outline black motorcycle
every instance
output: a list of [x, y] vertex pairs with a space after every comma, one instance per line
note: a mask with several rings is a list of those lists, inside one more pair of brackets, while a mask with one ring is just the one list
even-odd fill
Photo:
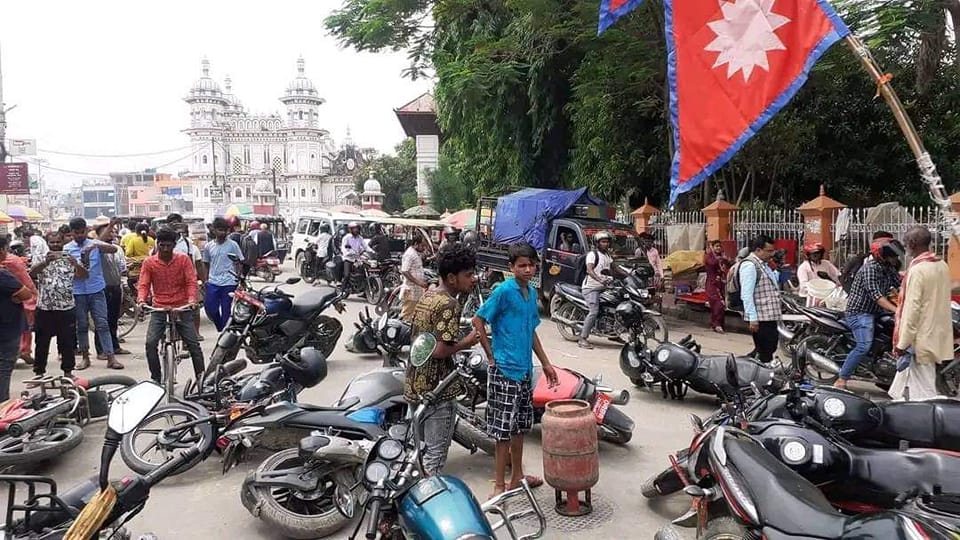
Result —
[[[304, 347], [317, 348], [325, 358], [332, 353], [342, 332], [342, 326], [338, 319], [322, 314], [331, 305], [340, 313], [346, 311], [342, 301], [346, 297], [342, 291], [323, 286], [294, 296], [281, 290], [279, 285], [255, 292], [239, 286], [233, 294], [233, 311], [227, 326], [222, 330], [211, 356], [204, 378], [209, 379], [220, 365], [227, 364], [236, 358], [241, 348], [245, 351], [247, 359], [256, 364], [268, 363], [289, 351], [295, 354]], [[285, 284], [296, 284], [300, 278], [288, 278]]]
[[[178, 456], [169, 459], [148, 474], [128, 476], [121, 482], [110, 483], [110, 466], [122, 436], [137, 427], [165, 397], [164, 389], [152, 382], [142, 382], [120, 394], [111, 406], [97, 478], [85, 481], [65, 492], [58, 492], [56, 482], [51, 478], [38, 476], [0, 475], [0, 482], [9, 485], [5, 522], [0, 528], [3, 538], [14, 540], [51, 540], [64, 538], [68, 535], [73, 538], [93, 538], [108, 537], [127, 540], [132, 536], [122, 526], [142, 510], [149, 500], [151, 488], [169, 476], [201, 451], [198, 446], [193, 446]], [[26, 501], [17, 501], [17, 487], [26, 488]]]
[[[652, 389], [658, 383], [664, 398], [682, 399], [690, 388], [700, 393], [722, 397], [722, 388], [727, 382], [725, 370], [728, 355], [705, 356], [700, 354], [701, 347], [689, 335], [678, 343], [662, 343], [652, 352], [644, 341], [635, 340], [622, 346], [620, 357], [620, 369], [635, 385]], [[761, 394], [776, 392], [782, 387], [782, 380], [775, 369], [748, 357], [736, 357], [740, 375], [739, 388]]]
[[[669, 335], [662, 314], [647, 307], [655, 293], [647, 282], [653, 273], [648, 267], [637, 267], [630, 270], [621, 282], [602, 290], [600, 294], [600, 312], [591, 334], [617, 340], [625, 340], [637, 334], [646, 338], [661, 341], [668, 341]], [[556, 283], [550, 304], [551, 319], [556, 322], [558, 330], [562, 337], [569, 341], [578, 341], [583, 324], [589, 310], [587, 303], [579, 286], [565, 283]], [[631, 305], [636, 315], [630, 325], [619, 315], [619, 310], [627, 305]]]
[[[957, 522], [933, 518], [925, 513], [902, 508], [896, 511], [876, 512], [849, 516], [839, 513], [815, 485], [784, 464], [758, 441], [745, 432], [721, 425], [703, 434], [691, 451], [691, 460], [703, 474], [701, 483], [689, 485], [683, 490], [694, 499], [692, 513], [697, 517], [699, 539], [712, 540], [739, 538], [773, 538], [778, 539], [801, 538], [876, 538], [908, 540], [914, 538], [952, 538]], [[683, 537], [671, 525], [658, 532], [655, 538], [662, 540], [678, 540]]]
[[356, 331], [346, 342], [345, 347], [348, 351], [357, 354], [377, 354], [383, 357], [383, 367], [401, 367], [405, 365], [405, 360], [408, 355], [412, 337], [412, 328], [410, 323], [400, 319], [391, 312], [386, 312], [376, 319], [372, 318], [368, 309], [359, 313], [359, 323], [354, 323]]
[[201, 454], [173, 473], [179, 474], [188, 470], [209, 457], [214, 451], [225, 452], [224, 470], [230, 469], [230, 458], [238, 459], [243, 456], [229, 454], [231, 438], [226, 435], [245, 422], [264, 415], [271, 405], [278, 403], [296, 404], [299, 393], [320, 383], [327, 375], [326, 358], [315, 349], [305, 348], [296, 354], [288, 353], [258, 373], [243, 378], [222, 377], [212, 390], [185, 394], [185, 399], [157, 407], [138, 428], [124, 436], [121, 446], [121, 454], [128, 468], [145, 475], [168, 457], [194, 445], [197, 440], [204, 441]]
[[[358, 256], [352, 264], [350, 275], [342, 285], [342, 289], [349, 294], [362, 294], [370, 305], [378, 305], [386, 292], [380, 269], [380, 262], [374, 257], [371, 251]], [[342, 275], [342, 270], [338, 273]]]
[[334, 271], [335, 263], [330, 258], [322, 259], [317, 255], [318, 247], [316, 242], [305, 239], [307, 246], [303, 252], [303, 258], [299, 268], [299, 274], [305, 283], [312, 284], [319, 280], [326, 281], [327, 285], [332, 285], [337, 279]]

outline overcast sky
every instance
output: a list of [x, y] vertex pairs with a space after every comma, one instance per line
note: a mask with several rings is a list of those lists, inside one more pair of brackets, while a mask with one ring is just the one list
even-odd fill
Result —
[[[110, 155], [163, 151], [188, 146], [189, 138], [181, 131], [189, 125], [188, 106], [182, 99], [201, 72], [201, 60], [205, 55], [211, 63], [211, 76], [219, 82], [229, 73], [234, 92], [251, 112], [283, 112], [278, 99], [296, 74], [296, 59], [303, 55], [307, 73], [327, 103], [320, 108], [320, 122], [340, 145], [349, 126], [356, 144], [388, 151], [405, 136], [392, 111], [432, 87], [429, 81], [412, 82], [399, 76], [407, 62], [404, 53], [373, 54], [341, 49], [323, 27], [324, 16], [340, 5], [340, 0], [231, 0], [141, 2], [112, 0], [53, 0], [1, 1], [0, 52], [2, 59], [4, 102], [17, 107], [7, 115], [7, 138], [35, 138], [48, 165], [42, 175], [58, 188], [80, 180], [81, 175], [56, 172], [52, 168], [95, 173], [141, 169], [170, 163], [189, 154], [185, 149], [159, 155], [108, 159], [43, 154], [42, 149], [83, 154]], [[174, 173], [188, 165], [185, 159], [160, 169]]]

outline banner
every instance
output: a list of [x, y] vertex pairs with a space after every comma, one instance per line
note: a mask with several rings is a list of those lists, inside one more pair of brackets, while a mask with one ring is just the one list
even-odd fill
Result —
[[27, 163], [4, 163], [0, 165], [0, 194], [7, 195], [30, 195], [28, 167]]

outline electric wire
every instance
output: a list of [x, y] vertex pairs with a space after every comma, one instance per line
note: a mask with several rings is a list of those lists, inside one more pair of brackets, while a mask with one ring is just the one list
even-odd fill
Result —
[[79, 153], [54, 150], [50, 150], [42, 147], [37, 150], [40, 153], [76, 157], [103, 158], [114, 158], [135, 157], [159, 155], [175, 152], [191, 148], [191, 144], [179, 147], [165, 150], [139, 153], [115, 154], [97, 154]]

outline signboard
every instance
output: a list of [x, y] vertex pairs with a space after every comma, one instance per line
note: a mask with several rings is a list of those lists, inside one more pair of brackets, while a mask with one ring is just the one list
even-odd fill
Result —
[[29, 186], [29, 182], [28, 167], [27, 163], [2, 163], [0, 166], [0, 194], [9, 195], [29, 195], [30, 191]]
[[5, 142], [6, 150], [10, 156], [34, 156], [37, 152], [36, 140], [32, 139], [7, 139]]

